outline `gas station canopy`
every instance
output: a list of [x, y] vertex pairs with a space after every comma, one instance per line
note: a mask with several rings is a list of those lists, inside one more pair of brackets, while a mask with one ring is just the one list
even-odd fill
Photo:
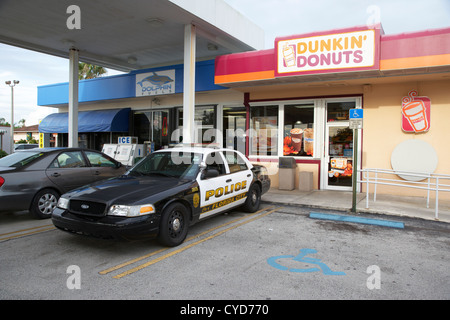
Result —
[[[191, 24], [196, 27], [196, 60], [212, 59], [219, 55], [261, 49], [264, 44], [264, 32], [222, 0], [75, 0], [1, 0], [0, 5], [0, 42], [15, 46], [61, 57], [68, 58], [70, 48], [79, 49], [79, 60], [85, 62], [122, 71], [127, 71], [183, 62], [184, 50], [184, 26]], [[72, 29], [67, 26], [76, 18], [75, 13], [68, 8], [75, 4], [79, 9], [79, 29]]]
[[69, 58], [69, 104], [68, 121], [69, 147], [76, 147], [78, 143], [78, 62], [80, 61], [117, 70], [128, 71], [180, 63], [184, 64], [183, 110], [183, 141], [192, 142], [194, 118], [195, 96], [195, 67], [196, 61], [214, 58], [219, 55], [261, 49], [264, 41], [264, 34], [262, 30], [236, 11], [222, 0], [76, 0], [1, 0], [0, 5], [0, 42], [7, 44], [61, 57]]

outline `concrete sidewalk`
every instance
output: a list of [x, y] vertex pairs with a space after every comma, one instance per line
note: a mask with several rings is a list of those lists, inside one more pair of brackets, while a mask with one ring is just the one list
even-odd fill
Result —
[[[373, 202], [373, 194], [369, 194], [369, 207], [366, 208], [366, 193], [357, 193], [357, 203], [356, 208], [358, 213], [369, 213], [411, 217], [431, 220], [435, 220], [435, 200], [431, 198], [429, 208], [427, 208], [426, 197], [406, 197], [381, 194], [377, 194], [377, 200]], [[295, 206], [296, 205], [307, 207], [314, 209], [324, 209], [350, 212], [352, 207], [352, 192], [342, 191], [317, 190], [306, 192], [295, 190], [289, 191], [272, 188], [262, 196], [262, 201], [268, 203], [272, 203]], [[450, 202], [439, 201], [438, 221], [445, 222], [450, 222]]]

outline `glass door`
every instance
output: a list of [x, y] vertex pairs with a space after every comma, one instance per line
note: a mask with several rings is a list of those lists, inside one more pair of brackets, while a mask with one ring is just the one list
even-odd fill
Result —
[[152, 124], [150, 128], [150, 137], [151, 141], [155, 143], [155, 151], [169, 146], [169, 131], [168, 127], [169, 123], [169, 114], [168, 110], [161, 110], [159, 111], [152, 111]]
[[154, 149], [155, 151], [169, 146], [169, 141], [171, 134], [169, 131], [169, 110], [156, 110], [154, 111], [136, 111], [134, 114], [134, 136], [138, 137], [139, 144], [141, 144], [147, 141], [150, 141], [154, 143]]
[[328, 164], [327, 179], [327, 189], [336, 189], [351, 190], [352, 185], [353, 159], [353, 130], [349, 128], [348, 124], [329, 123], [327, 126], [327, 143], [326, 148]]
[[244, 155], [246, 152], [246, 107], [223, 107], [223, 127], [224, 131], [223, 138], [223, 144], [224, 148], [226, 148], [241, 151]]
[[324, 171], [325, 177], [325, 188], [339, 190], [352, 190], [353, 158], [353, 153], [354, 143], [353, 130], [349, 128], [349, 110], [356, 107], [356, 101], [343, 101], [341, 102], [327, 102], [327, 118], [326, 129], [325, 152], [325, 162]]

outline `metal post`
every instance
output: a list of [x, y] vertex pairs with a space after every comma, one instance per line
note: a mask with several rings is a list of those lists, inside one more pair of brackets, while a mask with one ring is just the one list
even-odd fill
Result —
[[375, 176], [374, 191], [374, 203], [376, 200], [377, 189], [378, 181], [378, 169], [375, 169]]
[[435, 199], [435, 219], [438, 220], [438, 201], [439, 185], [439, 178], [440, 177], [436, 176], [436, 182]]
[[14, 80], [12, 81], [5, 81], [5, 84], [10, 86], [11, 88], [11, 122], [10, 127], [11, 131], [10, 140], [10, 145], [11, 155], [14, 151], [14, 86], [20, 83], [19, 82], [18, 80]]
[[367, 171], [367, 168], [366, 171], [364, 173], [367, 180], [366, 185], [366, 209], [370, 208], [369, 207], [369, 185], [370, 171]]
[[358, 129], [353, 129], [354, 140], [353, 149], [353, 163], [352, 184], [353, 189], [352, 200], [352, 208], [351, 212], [356, 213], [356, 197], [357, 183], [357, 179], [358, 169], [357, 171], [358, 163], [358, 159], [357, 161], [358, 155]]
[[192, 143], [197, 141], [193, 141], [194, 131], [195, 100], [195, 71], [196, 49], [196, 27], [190, 23], [189, 25], [185, 25], [184, 42], [184, 73], [183, 96], [183, 143]]
[[78, 75], [79, 53], [77, 49], [71, 48], [69, 52], [69, 93], [68, 128], [68, 147], [78, 147]]

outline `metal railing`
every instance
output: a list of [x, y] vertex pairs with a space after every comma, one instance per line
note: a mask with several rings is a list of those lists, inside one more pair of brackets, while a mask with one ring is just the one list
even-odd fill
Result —
[[[427, 190], [427, 208], [429, 208], [430, 200], [430, 192], [435, 191], [435, 219], [438, 219], [439, 205], [439, 192], [444, 191], [450, 192], [450, 184], [444, 184], [443, 181], [450, 183], [450, 175], [440, 174], [433, 174], [412, 172], [398, 171], [383, 169], [367, 168], [361, 170], [362, 175], [362, 179], [357, 182], [366, 184], [366, 208], [369, 208], [369, 190], [370, 184], [374, 184], [374, 201], [376, 201], [377, 185], [385, 185], [411, 188]], [[412, 176], [414, 181], [406, 180], [400, 180], [396, 177], [399, 176]], [[386, 175], [394, 177], [386, 179]]]

